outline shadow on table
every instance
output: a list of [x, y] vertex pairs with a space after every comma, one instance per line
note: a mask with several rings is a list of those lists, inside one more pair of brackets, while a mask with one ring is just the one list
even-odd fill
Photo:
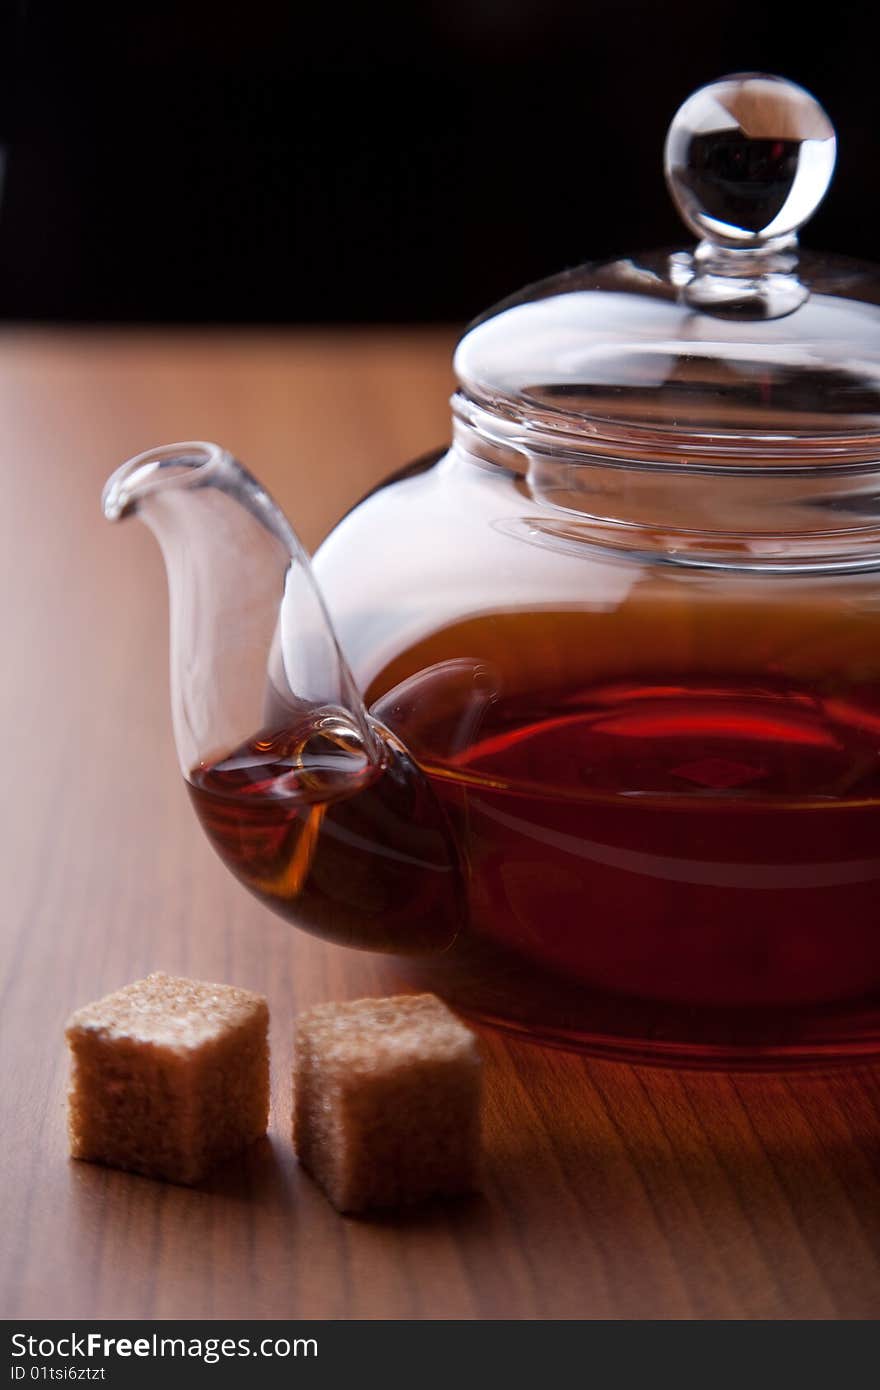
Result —
[[874, 1317], [880, 1302], [880, 1071], [869, 1067], [783, 1074], [720, 1074], [637, 1068], [492, 1040], [487, 1041], [499, 1082], [488, 1099], [491, 1169], [497, 1192], [525, 1231], [550, 1233], [572, 1246], [579, 1232], [600, 1252], [605, 1277], [633, 1294], [640, 1283], [649, 1305], [669, 1306], [676, 1282], [694, 1313], [712, 1316], [827, 1316]]

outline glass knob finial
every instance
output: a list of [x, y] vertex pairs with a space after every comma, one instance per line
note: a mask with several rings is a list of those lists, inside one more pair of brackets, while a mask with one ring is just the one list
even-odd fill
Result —
[[753, 249], [795, 234], [817, 208], [829, 185], [835, 164], [836, 140], [833, 126], [820, 104], [804, 88], [782, 78], [761, 74], [734, 74], [701, 88], [683, 103], [670, 126], [665, 149], [665, 171], [669, 188], [683, 220], [698, 236], [722, 246]]

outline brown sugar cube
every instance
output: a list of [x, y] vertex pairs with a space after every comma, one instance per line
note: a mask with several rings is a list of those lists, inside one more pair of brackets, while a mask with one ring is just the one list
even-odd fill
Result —
[[212, 1165], [266, 1133], [269, 1091], [266, 999], [230, 985], [203, 983], [156, 973], [79, 1010], [70, 1018], [66, 1034], [73, 1059], [68, 1113], [71, 1155], [182, 1183], [196, 1183]]
[[431, 1196], [473, 1190], [479, 1173], [481, 1065], [476, 1036], [434, 995], [424, 994], [316, 1006], [299, 1017], [295, 1035], [293, 1140], [300, 1160], [340, 1211], [353, 1212], [414, 1202]]

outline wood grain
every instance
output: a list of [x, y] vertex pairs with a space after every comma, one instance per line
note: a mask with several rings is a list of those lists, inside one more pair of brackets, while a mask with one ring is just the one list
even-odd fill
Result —
[[[880, 1313], [880, 1084], [872, 1068], [820, 1075], [745, 1077], [649, 1071], [520, 1046], [488, 1034], [487, 1179], [482, 1197], [373, 1222], [341, 1220], [297, 1167], [288, 1141], [290, 1030], [294, 1011], [319, 1000], [382, 991], [386, 979], [377, 959], [328, 947], [291, 930], [252, 901], [218, 865], [192, 818], [172, 750], [166, 686], [167, 615], [160, 557], [142, 527], [110, 528], [99, 517], [98, 496], [105, 475], [126, 455], [161, 441], [218, 438], [257, 470], [313, 546], [344, 508], [383, 474], [445, 438], [451, 333], [69, 333], [17, 330], [0, 334], [0, 417], [2, 421], [3, 793], [3, 1137], [3, 1316], [67, 1317], [868, 1318]], [[71, 1008], [155, 968], [238, 983], [268, 994], [273, 1015], [274, 1111], [270, 1138], [193, 1192], [66, 1159], [64, 1021]]]

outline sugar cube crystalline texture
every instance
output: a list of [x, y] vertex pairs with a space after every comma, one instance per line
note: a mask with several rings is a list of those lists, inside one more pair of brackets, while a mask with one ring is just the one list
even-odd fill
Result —
[[477, 1185], [480, 1147], [481, 1064], [476, 1038], [437, 997], [425, 994], [321, 1005], [301, 1015], [296, 1028], [294, 1074], [294, 1143], [301, 1163], [321, 1185], [338, 1210], [353, 1212], [414, 1202], [432, 1196], [472, 1190]]
[[242, 988], [153, 974], [77, 1011], [68, 1022], [67, 1037], [73, 1060], [68, 1116], [72, 1156], [184, 1183], [196, 1183], [213, 1164], [235, 1152], [266, 1132], [269, 1095], [268, 1054], [268, 1009], [265, 999]]

